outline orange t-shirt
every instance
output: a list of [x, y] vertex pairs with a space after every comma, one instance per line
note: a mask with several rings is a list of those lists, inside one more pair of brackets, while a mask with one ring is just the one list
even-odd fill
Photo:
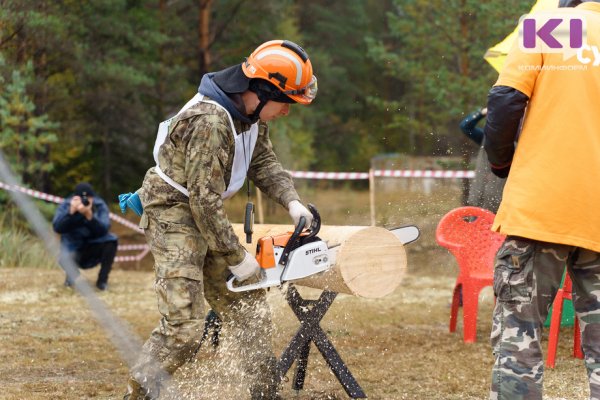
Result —
[[492, 229], [504, 234], [524, 237], [542, 241], [576, 246], [600, 252], [600, 65], [593, 66], [596, 52], [600, 64], [600, 3], [584, 3], [574, 9], [557, 9], [557, 17], [573, 12], [585, 17], [587, 25], [587, 43], [590, 47], [579, 55], [563, 60], [562, 53], [523, 53], [516, 44], [508, 55], [505, 66], [496, 84], [514, 88], [529, 96], [530, 100], [499, 210]]

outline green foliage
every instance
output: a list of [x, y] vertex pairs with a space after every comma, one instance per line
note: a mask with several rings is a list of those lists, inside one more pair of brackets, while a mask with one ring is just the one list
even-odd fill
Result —
[[300, 106], [292, 106], [290, 115], [286, 118], [281, 118], [270, 124], [270, 136], [278, 158], [284, 167], [291, 170], [306, 170], [310, 167], [314, 152], [313, 133], [310, 129], [312, 124], [305, 121], [310, 121], [310, 114], [312, 110], [306, 107]]
[[31, 176], [41, 172], [52, 172], [53, 164], [45, 156], [50, 145], [57, 141], [56, 131], [60, 125], [52, 122], [47, 114], [35, 115], [35, 105], [27, 92], [27, 86], [34, 80], [32, 63], [28, 62], [20, 69], [15, 69], [11, 71], [7, 71], [3, 56], [0, 52], [0, 148], [15, 172], [22, 176]]
[[309, 51], [315, 73], [319, 80], [319, 94], [311, 108], [311, 119], [314, 124], [314, 156], [311, 161], [312, 167], [329, 170], [363, 170], [368, 168], [370, 158], [379, 151], [380, 120], [381, 115], [374, 114], [366, 102], [367, 95], [379, 91], [380, 65], [365, 57], [368, 49], [364, 37], [367, 32], [380, 33], [382, 25], [374, 23], [383, 2], [366, 2], [362, 1], [342, 2], [312, 1], [300, 3], [298, 15], [300, 30], [304, 36], [303, 44]]
[[487, 92], [497, 77], [497, 73], [481, 58], [486, 50], [499, 41], [514, 28], [518, 19], [532, 5], [518, 0], [499, 2], [483, 2], [476, 0], [452, 0], [436, 3], [414, 0], [393, 0], [393, 6], [387, 13], [388, 33], [382, 37], [368, 36], [369, 57], [385, 67], [385, 76], [399, 87], [403, 88], [402, 94], [390, 93], [369, 99], [370, 103], [379, 108], [394, 112], [388, 127], [394, 129], [386, 141], [398, 149], [402, 142], [410, 144], [408, 150], [414, 154], [444, 154], [463, 140], [462, 135], [457, 135], [459, 122], [466, 113], [485, 104]]
[[53, 256], [49, 255], [44, 245], [41, 241], [19, 225], [7, 218], [3, 215], [0, 219], [0, 268], [26, 267], [49, 268], [57, 267], [58, 265]]
[[485, 50], [502, 39], [516, 25], [518, 17], [529, 9], [534, 2], [508, 1], [449, 0], [441, 3], [419, 0], [350, 0], [342, 2], [319, 0], [268, 0], [257, 2], [230, 0], [206, 2], [153, 0], [35, 1], [3, 0], [0, 9], [0, 52], [4, 56], [0, 70], [0, 144], [11, 155], [11, 163], [23, 181], [35, 188], [64, 196], [80, 180], [90, 181], [107, 201], [138, 187], [146, 170], [153, 164], [152, 151], [158, 123], [176, 112], [196, 91], [202, 75], [240, 62], [261, 42], [277, 38], [291, 39], [307, 49], [319, 82], [319, 95], [311, 106], [293, 106], [289, 117], [272, 123], [271, 136], [280, 159], [287, 168], [302, 169], [365, 171], [376, 154], [394, 152], [421, 155], [461, 154], [469, 147], [456, 126], [465, 113], [483, 105], [497, 74], [482, 58]]

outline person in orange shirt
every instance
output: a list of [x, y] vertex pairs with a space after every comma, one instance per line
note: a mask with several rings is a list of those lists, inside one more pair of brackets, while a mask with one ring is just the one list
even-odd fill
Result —
[[[508, 236], [497, 253], [494, 276], [494, 290], [497, 300], [493, 315], [491, 339], [495, 361], [492, 373], [490, 399], [542, 399], [543, 363], [540, 341], [544, 321], [561, 282], [565, 266], [573, 282], [575, 311], [581, 322], [582, 344], [589, 381], [590, 399], [600, 399], [600, 212], [597, 207], [600, 196], [600, 64], [600, 58], [600, 51], [600, 0], [586, 1], [574, 8], [562, 8], [554, 11], [553, 19], [585, 20], [587, 35], [582, 47], [571, 54], [551, 52], [547, 48], [529, 52], [517, 45], [511, 50], [497, 82], [489, 92], [484, 144], [492, 170], [498, 176], [507, 178], [502, 200], [492, 229]], [[522, 128], [517, 147], [516, 139], [521, 123]]]

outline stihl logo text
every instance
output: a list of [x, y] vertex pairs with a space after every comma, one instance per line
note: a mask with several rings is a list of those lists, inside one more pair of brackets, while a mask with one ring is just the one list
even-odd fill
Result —
[[307, 255], [317, 253], [321, 250], [317, 249], [319, 248], [316, 248], [312, 249], [306, 250], [305, 255]]

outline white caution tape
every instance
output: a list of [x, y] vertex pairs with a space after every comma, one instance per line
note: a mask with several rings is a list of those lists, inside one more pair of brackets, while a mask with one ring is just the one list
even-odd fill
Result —
[[470, 179], [475, 177], [475, 171], [443, 170], [375, 170], [374, 173], [376, 177], [393, 177], [416, 178], [466, 178]]
[[[374, 177], [414, 178], [464, 178], [471, 179], [475, 177], [475, 171], [441, 170], [373, 170]], [[295, 178], [307, 179], [340, 180], [362, 180], [369, 179], [370, 172], [324, 172], [302, 171], [287, 171]]]
[[147, 248], [149, 247], [145, 244], [131, 244], [127, 245], [118, 245], [118, 251], [123, 251], [142, 250]]
[[360, 180], [369, 178], [369, 173], [359, 172], [324, 172], [302, 171], [288, 171], [294, 178], [317, 179], [345, 180]]
[[57, 203], [61, 203], [64, 199], [64, 198], [40, 192], [30, 189], [18, 186], [14, 186], [10, 185], [0, 182], [0, 189], [3, 189], [11, 191], [15, 191], [23, 193], [35, 198], [41, 199], [47, 201]]
[[[129, 245], [132, 246], [138, 246], [143, 247], [143, 251], [136, 255], [132, 256], [119, 256], [115, 257], [115, 262], [135, 262], [139, 261], [144, 258], [149, 251], [150, 251], [149, 246], [145, 245]], [[119, 246], [120, 251], [122, 246]]]
[[[14, 185], [9, 185], [3, 182], [0, 182], [0, 189], [20, 192], [32, 197], [46, 201], [59, 204], [63, 202], [65, 198]], [[134, 256], [120, 256], [115, 258], [115, 262], [130, 261], [139, 261], [148, 253], [149, 249], [148, 245], [144, 244], [137, 245], [122, 245], [118, 246], [118, 250], [142, 250], [142, 252]], [[113, 220], [139, 233], [143, 234], [143, 230], [133, 223], [124, 218], [110, 212], [109, 217]]]
[[[329, 180], [362, 180], [369, 179], [371, 172], [376, 177], [411, 178], [461, 178], [471, 179], [475, 177], [475, 171], [441, 170], [373, 170], [370, 172], [326, 172], [304, 171], [287, 171], [295, 178], [306, 179]], [[10, 185], [0, 182], [0, 189], [20, 192], [35, 198], [59, 204], [64, 201], [64, 198], [15, 185]], [[124, 256], [116, 257], [114, 261], [139, 261], [148, 253], [149, 249], [145, 243], [138, 245], [122, 245], [118, 247], [118, 250], [126, 251], [131, 250], [142, 250], [142, 252], [134, 256]], [[109, 218], [139, 233], [143, 233], [143, 230], [133, 223], [128, 220], [113, 213], [109, 213]]]
[[136, 224], [133, 223], [128, 220], [113, 213], [110, 213], [109, 217], [113, 220], [133, 230], [143, 234], [144, 233], [142, 229]]

